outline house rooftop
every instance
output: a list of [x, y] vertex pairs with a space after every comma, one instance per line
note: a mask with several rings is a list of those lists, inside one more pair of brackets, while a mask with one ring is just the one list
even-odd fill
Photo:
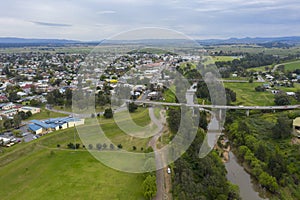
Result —
[[35, 124], [29, 124], [28, 126], [30, 130], [35, 131], [36, 131], [42, 128], [42, 127]]
[[300, 117], [298, 117], [294, 119], [293, 122], [293, 126], [299, 126], [300, 128]]

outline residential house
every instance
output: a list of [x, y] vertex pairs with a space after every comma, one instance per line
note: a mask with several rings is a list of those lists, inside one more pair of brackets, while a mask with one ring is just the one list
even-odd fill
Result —
[[300, 138], [300, 117], [296, 118], [293, 120], [293, 134], [299, 138]]

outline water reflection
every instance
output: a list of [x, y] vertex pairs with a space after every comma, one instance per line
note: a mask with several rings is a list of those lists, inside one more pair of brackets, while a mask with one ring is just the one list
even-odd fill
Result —
[[259, 188], [254, 180], [251, 179], [251, 177], [238, 162], [236, 157], [235, 156], [232, 152], [229, 152], [229, 156], [230, 158], [229, 162], [225, 163], [225, 166], [228, 173], [227, 174], [227, 179], [234, 184], [238, 185], [240, 189], [240, 195], [243, 200], [255, 200], [268, 199], [263, 189]]

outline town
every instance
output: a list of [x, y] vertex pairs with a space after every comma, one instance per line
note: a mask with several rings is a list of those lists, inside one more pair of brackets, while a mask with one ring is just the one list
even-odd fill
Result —
[[[245, 153], [236, 153], [250, 165], [252, 175], [261, 182], [262, 188], [266, 188], [269, 195], [277, 195], [275, 191], [279, 186], [276, 180], [282, 177], [271, 171], [253, 171], [262, 166], [267, 160], [262, 159], [258, 160], [254, 155], [266, 154], [270, 157], [274, 155], [263, 145], [258, 140], [267, 136], [244, 136], [252, 131], [250, 124], [268, 132], [268, 137], [285, 140], [293, 144], [292, 148], [296, 148], [300, 143], [300, 113], [298, 112], [300, 99], [300, 68], [299, 55], [280, 56], [269, 54], [252, 54], [245, 52], [220, 51], [211, 47], [199, 49], [198, 55], [183, 55], [151, 47], [137, 51], [130, 51], [125, 54], [113, 55], [113, 59], [101, 66], [97, 63], [91, 67], [90, 59], [95, 59], [94, 54], [80, 53], [61, 53], [61, 49], [53, 52], [46, 51], [9, 53], [2, 53], [0, 63], [0, 87], [1, 145], [3, 154], [10, 149], [25, 145], [34, 145], [36, 141], [39, 147], [61, 150], [74, 150], [107, 152], [125, 149], [131, 151], [144, 153], [153, 151], [157, 146], [167, 145], [176, 134], [179, 128], [180, 114], [179, 107], [186, 106], [193, 108], [195, 114], [198, 109], [200, 116], [199, 127], [200, 133], [197, 137], [207, 132], [208, 138], [214, 119], [225, 124], [224, 128], [218, 127], [221, 135], [217, 143], [212, 148], [225, 164], [230, 162], [231, 148], [235, 148], [240, 152], [247, 151], [249, 155], [246, 160]], [[124, 111], [123, 107], [144, 124], [150, 123], [147, 117], [155, 115], [162, 121], [163, 113], [168, 125], [158, 124], [166, 132], [159, 132], [159, 137], [146, 140], [141, 140], [124, 137], [122, 131], [115, 130], [117, 125], [110, 121], [113, 116], [121, 116]], [[111, 139], [117, 143], [83, 143], [76, 132], [75, 127], [81, 127], [93, 133], [93, 120], [98, 120], [101, 127], [107, 129], [115, 134]], [[223, 79], [216, 79], [224, 88], [226, 104], [222, 105], [215, 104], [208, 89], [207, 80], [202, 76], [208, 68], [218, 70]], [[166, 183], [171, 182], [171, 176], [181, 170], [171, 164], [162, 169], [162, 173], [158, 175], [151, 173], [147, 174], [146, 179], [161, 180]], [[163, 195], [179, 195], [177, 189], [172, 193], [170, 186], [163, 189], [158, 189], [157, 193]], [[222, 113], [228, 111], [226, 120], [220, 121]], [[43, 141], [52, 138], [51, 145], [46, 147]], [[258, 124], [257, 119], [264, 120], [268, 127]], [[285, 132], [275, 132], [277, 126], [285, 128]], [[173, 184], [188, 184], [175, 180]], [[239, 193], [235, 190], [231, 190], [233, 196]], [[270, 121], [265, 120], [271, 116], [275, 118]], [[235, 127], [243, 127], [237, 133]], [[181, 84], [184, 79], [188, 85]], [[87, 103], [95, 101], [94, 106]], [[226, 168], [230, 175], [232, 169]], [[156, 106], [160, 106], [161, 111], [157, 110]], [[186, 162], [183, 157], [179, 162]], [[271, 179], [266, 184], [264, 179]], [[256, 144], [251, 146], [249, 141]]]

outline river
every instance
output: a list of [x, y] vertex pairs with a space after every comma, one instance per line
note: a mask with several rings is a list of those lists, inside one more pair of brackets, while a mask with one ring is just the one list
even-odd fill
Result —
[[232, 183], [239, 186], [240, 191], [240, 195], [243, 200], [255, 200], [268, 199], [267, 197], [263, 197], [262, 194], [265, 193], [263, 189], [259, 188], [257, 184], [238, 162], [236, 157], [235, 156], [232, 152], [229, 152], [229, 160], [225, 165], [227, 172], [227, 179]]

